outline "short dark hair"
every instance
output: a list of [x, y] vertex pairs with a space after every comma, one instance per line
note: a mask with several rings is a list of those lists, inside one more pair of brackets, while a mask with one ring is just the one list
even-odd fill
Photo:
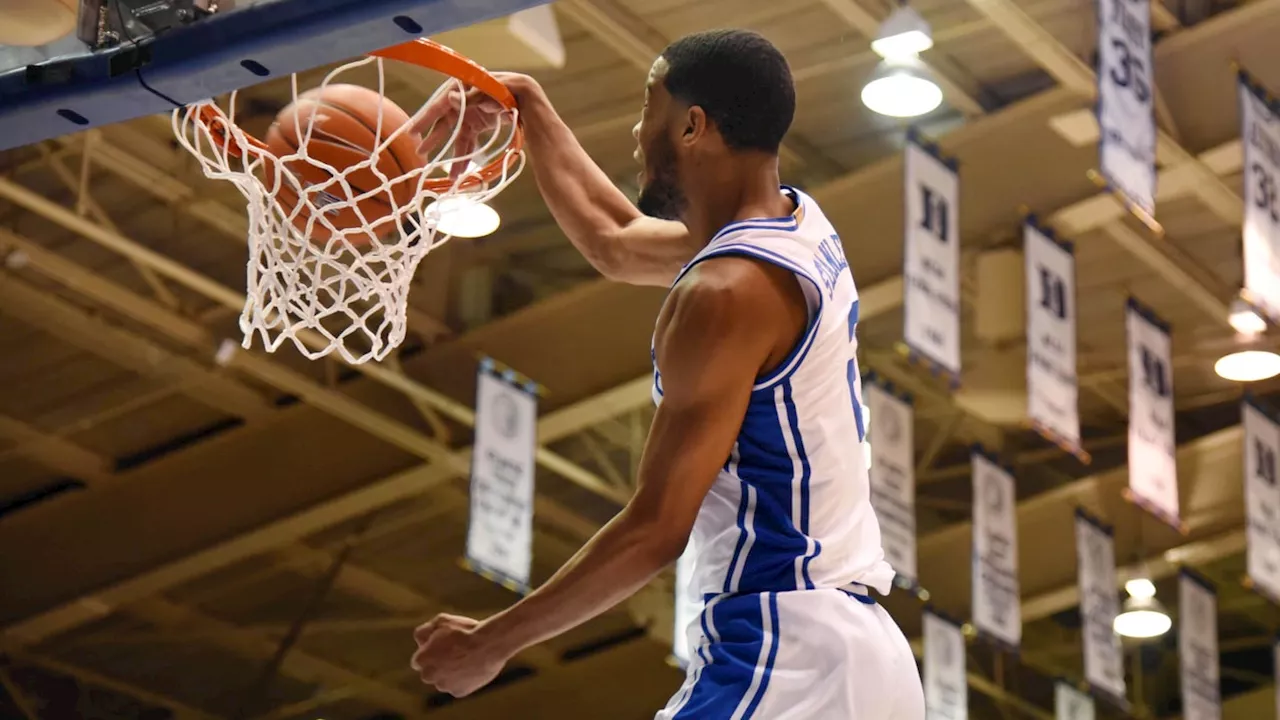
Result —
[[663, 85], [673, 97], [689, 105], [699, 106], [716, 126], [729, 147], [738, 150], [756, 150], [776, 153], [793, 120], [795, 109], [795, 88], [790, 69], [782, 53], [763, 36], [750, 31], [721, 29], [695, 33], [674, 41], [662, 53], [669, 67]]

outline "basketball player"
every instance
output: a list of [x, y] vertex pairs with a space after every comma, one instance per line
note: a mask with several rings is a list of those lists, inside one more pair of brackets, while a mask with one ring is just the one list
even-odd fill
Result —
[[[884, 560], [877, 521], [871, 507], [855, 335], [859, 303], [841, 241], [812, 198], [779, 182], [778, 150], [794, 116], [795, 92], [787, 62], [775, 47], [754, 32], [716, 31], [686, 36], [667, 47], [650, 70], [641, 120], [634, 130], [642, 191], [636, 208], [588, 156], [532, 78], [502, 75], [517, 99], [536, 181], [559, 226], [599, 272], [617, 281], [670, 287], [653, 335], [654, 395], [657, 406], [632, 500], [549, 581], [514, 606], [482, 622], [444, 614], [417, 628], [413, 665], [424, 682], [452, 695], [465, 696], [491, 681], [514, 654], [583, 623], [631, 596], [677, 558], [690, 541], [697, 560], [691, 590], [705, 599], [704, 611], [688, 631], [693, 656], [684, 684], [657, 719], [924, 720], [924, 698], [914, 658], [903, 634], [867, 589], [888, 593], [894, 572]], [[495, 106], [472, 96], [466, 121], [469, 134], [486, 126]], [[429, 123], [444, 116], [451, 131], [458, 119], [456, 99], [431, 109]]]

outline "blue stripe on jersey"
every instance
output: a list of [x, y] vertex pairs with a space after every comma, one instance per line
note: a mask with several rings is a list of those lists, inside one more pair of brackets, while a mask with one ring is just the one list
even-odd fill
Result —
[[[799, 519], [800, 517], [799, 533], [807, 539], [809, 535], [810, 513], [810, 490], [811, 470], [809, 458], [806, 452], [798, 421], [798, 414], [792, 395], [792, 385], [788, 380], [783, 386], [783, 399], [797, 457], [801, 465]], [[821, 544], [815, 539], [812, 553], [806, 547], [801, 569], [807, 590], [815, 587], [809, 572], [809, 564], [821, 551]]]
[[800, 225], [794, 217], [787, 218], [755, 219], [732, 224], [724, 228], [711, 238], [710, 244], [719, 241], [730, 235], [747, 230], [763, 230], [785, 232], [795, 232]]
[[729, 593], [736, 589], [733, 583], [733, 578], [739, 565], [740, 557], [747, 541], [748, 535], [746, 528], [746, 516], [749, 494], [745, 481], [740, 488], [740, 498], [736, 523], [739, 531], [739, 535], [730, 564], [726, 570], [724, 585], [724, 592]]
[[[768, 606], [771, 612], [767, 631], [771, 636], [771, 647], [764, 653], [765, 636], [764, 595], [740, 595], [728, 597], [707, 606], [703, 612], [702, 626], [709, 643], [710, 662], [704, 667], [686, 703], [675, 716], [675, 720], [729, 720], [743, 702], [750, 703], [742, 720], [748, 719], [764, 695], [776, 656], [778, 630], [776, 594], [768, 593]], [[764, 663], [763, 677], [753, 691], [752, 685], [756, 667]]]
[[771, 640], [768, 658], [764, 667], [760, 683], [742, 718], [748, 720], [753, 717], [767, 691], [777, 655], [780, 641], [778, 610], [776, 593], [767, 593], [770, 610], [770, 626]]
[[[735, 556], [727, 578], [729, 592], [781, 591], [797, 589], [796, 560], [807, 553], [808, 541], [793, 524], [793, 484], [795, 469], [784, 434], [793, 432], [790, 427], [784, 428], [780, 421], [778, 408], [771, 394], [752, 395], [739, 434], [736, 473], [742, 484], [744, 498], [755, 488], [754, 512], [745, 520], [751, 523], [755, 538], [741, 560]], [[744, 526], [744, 506], [740, 505], [738, 549], [746, 544], [747, 532]], [[733, 575], [739, 575], [737, 583], [732, 583]], [[736, 570], [740, 561], [742, 566], [740, 575]]]

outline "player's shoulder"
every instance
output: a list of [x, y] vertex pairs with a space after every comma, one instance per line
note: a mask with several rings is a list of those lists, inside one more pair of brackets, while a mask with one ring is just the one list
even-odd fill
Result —
[[709, 257], [697, 263], [686, 272], [672, 289], [667, 302], [673, 312], [673, 316], [704, 323], [752, 323], [776, 307], [779, 296], [787, 293], [789, 287], [795, 284], [789, 280], [789, 273], [776, 265], [750, 255], [729, 254]]

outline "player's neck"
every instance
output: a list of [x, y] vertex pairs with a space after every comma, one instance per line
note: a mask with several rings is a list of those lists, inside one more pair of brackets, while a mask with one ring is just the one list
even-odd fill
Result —
[[760, 154], [735, 156], [731, 162], [716, 163], [705, 166], [695, 182], [686, 183], [688, 203], [684, 220], [692, 235], [709, 241], [714, 234], [730, 223], [756, 218], [786, 217], [795, 210], [794, 202], [780, 192], [780, 180], [776, 156]]

